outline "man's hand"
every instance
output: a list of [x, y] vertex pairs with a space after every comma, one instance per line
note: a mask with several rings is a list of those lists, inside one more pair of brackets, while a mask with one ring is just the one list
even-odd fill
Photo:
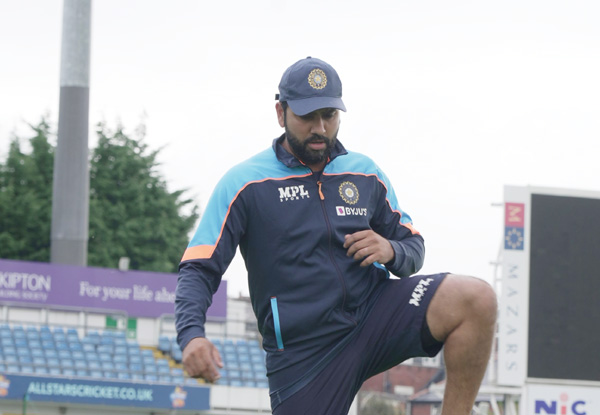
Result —
[[191, 340], [185, 347], [182, 354], [182, 360], [184, 368], [189, 376], [195, 378], [201, 377], [210, 382], [214, 382], [220, 378], [220, 374], [218, 368], [223, 368], [223, 363], [220, 355], [217, 349], [210, 341], [205, 338], [198, 337]]
[[348, 249], [347, 256], [351, 256], [358, 261], [362, 260], [360, 266], [365, 267], [376, 262], [384, 264], [394, 259], [394, 251], [389, 241], [372, 230], [364, 230], [349, 235], [345, 235], [345, 242], [343, 247]]

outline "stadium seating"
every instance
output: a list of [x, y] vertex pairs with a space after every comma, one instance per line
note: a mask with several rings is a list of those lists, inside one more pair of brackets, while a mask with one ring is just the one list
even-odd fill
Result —
[[[25, 374], [29, 375], [82, 377], [139, 382], [157, 382], [183, 384], [197, 384], [198, 380], [187, 377], [181, 366], [182, 353], [174, 337], [163, 335], [159, 337], [156, 348], [142, 347], [135, 341], [126, 339], [124, 332], [106, 330], [102, 332], [91, 330], [81, 337], [77, 329], [71, 328], [40, 326], [42, 327], [0, 324], [0, 372]], [[223, 385], [268, 388], [264, 362], [265, 356], [263, 351], [256, 340], [211, 339], [223, 358], [225, 366], [217, 383]]]

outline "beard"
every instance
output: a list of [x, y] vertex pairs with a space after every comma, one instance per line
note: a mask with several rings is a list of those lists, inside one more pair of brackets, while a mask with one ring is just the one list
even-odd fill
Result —
[[[318, 134], [314, 134], [302, 142], [297, 136], [290, 132], [286, 123], [285, 128], [285, 132], [287, 141], [295, 156], [306, 165], [313, 165], [328, 161], [331, 151], [337, 140], [337, 130], [331, 138]], [[316, 151], [308, 146], [313, 142], [321, 142], [325, 143], [325, 148]]]

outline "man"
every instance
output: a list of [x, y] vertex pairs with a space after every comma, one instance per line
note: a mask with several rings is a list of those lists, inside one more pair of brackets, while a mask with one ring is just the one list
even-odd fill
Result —
[[[189, 375], [215, 382], [223, 365], [219, 352], [204, 335], [205, 312], [238, 245], [247, 267], [250, 297], [263, 339], [273, 414], [287, 415], [304, 414], [346, 414], [357, 391], [366, 379], [414, 356], [436, 356], [443, 344], [447, 375], [443, 415], [470, 414], [489, 357], [495, 328], [496, 298], [490, 286], [479, 279], [449, 274], [410, 277], [423, 265], [424, 243], [409, 215], [400, 209], [393, 189], [386, 176], [368, 157], [346, 150], [337, 138], [340, 110], [345, 111], [339, 75], [328, 63], [308, 57], [289, 67], [281, 79], [276, 107], [278, 123], [286, 130], [269, 148], [230, 170], [218, 183], [195, 234], [182, 259], [175, 306], [178, 341], [183, 350], [183, 364]], [[401, 279], [388, 278], [390, 272]]]

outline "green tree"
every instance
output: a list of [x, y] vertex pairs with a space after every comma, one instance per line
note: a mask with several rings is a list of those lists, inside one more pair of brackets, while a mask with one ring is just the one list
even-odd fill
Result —
[[[150, 151], [144, 141], [144, 126], [138, 127], [135, 139], [128, 136], [120, 125], [113, 133], [103, 123], [97, 127], [98, 145], [91, 153], [90, 166], [90, 211], [88, 257], [88, 265], [115, 268], [120, 257], [130, 257], [130, 269], [175, 272], [188, 239], [188, 235], [198, 218], [197, 207], [191, 199], [185, 199], [183, 190], [169, 192], [165, 181], [157, 171], [157, 157], [160, 151]], [[23, 151], [19, 137], [12, 139], [5, 163], [0, 163], [0, 258], [40, 261], [49, 261], [53, 161], [55, 149], [48, 139], [52, 136], [48, 122], [43, 118], [39, 124], [30, 126], [35, 134], [29, 141], [31, 149], [29, 153]]]
[[50, 238], [52, 182], [54, 152], [54, 148], [48, 140], [52, 135], [48, 121], [44, 118], [36, 125], [30, 125], [34, 135], [28, 139], [31, 149], [30, 153], [22, 152], [21, 139], [17, 136], [11, 140], [6, 162], [0, 164], [0, 258], [6, 258], [36, 261], [48, 261], [50, 256], [49, 250]]
[[[150, 151], [144, 141], [144, 126], [137, 129], [138, 138], [134, 139], [125, 134], [121, 125], [113, 133], [103, 124], [99, 124], [97, 129], [98, 143], [92, 154], [90, 172], [90, 232], [88, 261], [91, 266], [116, 267], [119, 257], [129, 257], [131, 269], [171, 272], [175, 271], [188, 240], [188, 234], [198, 218], [197, 208], [190, 199], [182, 199], [184, 191], [169, 192], [164, 181], [156, 171], [158, 150]], [[180, 212], [187, 209], [192, 211], [186, 215]]]

